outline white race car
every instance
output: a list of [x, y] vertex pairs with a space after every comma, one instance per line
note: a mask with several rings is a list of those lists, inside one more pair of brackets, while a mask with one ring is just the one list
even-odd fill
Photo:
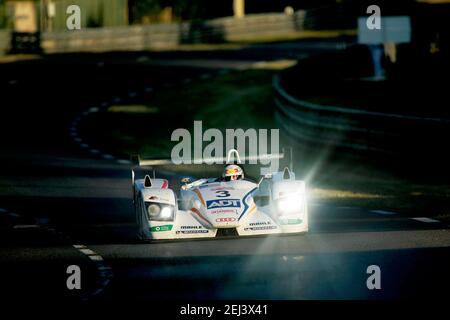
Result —
[[[152, 178], [147, 174], [144, 179], [135, 179], [133, 169], [133, 184], [134, 204], [139, 238], [144, 240], [202, 238], [212, 238], [225, 235], [244, 236], [275, 234], [304, 233], [308, 231], [308, 215], [304, 181], [295, 180], [295, 175], [288, 167], [281, 172], [276, 172], [262, 176], [258, 182], [247, 179], [231, 181], [224, 181], [220, 178], [206, 178], [191, 182], [187, 177], [181, 180], [182, 186], [176, 190], [171, 189], [167, 179]], [[152, 165], [155, 161], [138, 160], [140, 166]]]

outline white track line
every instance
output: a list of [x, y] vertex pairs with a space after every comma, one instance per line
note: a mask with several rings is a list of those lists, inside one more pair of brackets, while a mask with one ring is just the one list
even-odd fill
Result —
[[[100, 108], [96, 107], [92, 107], [87, 110], [88, 111], [83, 112], [80, 116], [78, 116], [74, 119], [70, 128], [69, 129], [70, 135], [72, 138], [74, 142], [78, 143], [80, 148], [86, 149], [90, 149], [89, 152], [96, 155], [101, 155], [103, 159], [111, 160], [115, 159], [115, 157], [111, 155], [107, 154], [103, 154], [100, 150], [92, 148], [87, 144], [86, 143], [82, 143], [82, 139], [79, 136], [78, 130], [77, 127], [80, 121], [91, 113], [95, 113], [100, 111]], [[109, 105], [108, 104], [107, 102], [103, 102], [101, 105], [105, 107]], [[120, 101], [118, 97], [113, 100]]]
[[371, 210], [372, 213], [375, 213], [383, 215], [395, 215], [398, 213], [394, 212], [381, 210]]
[[97, 254], [93, 251], [87, 248], [81, 248], [83, 249], [79, 249], [79, 251], [86, 255], [95, 255]]
[[115, 159], [115, 157], [111, 155], [107, 154], [103, 154], [102, 157], [105, 159], [111, 160]]
[[[100, 154], [103, 159], [112, 160], [117, 158], [112, 155], [106, 154], [102, 154], [101, 150], [91, 148], [88, 144], [82, 142], [82, 140], [79, 136], [77, 127], [84, 117], [88, 116], [90, 113], [94, 113], [98, 112], [103, 108], [109, 107], [109, 102], [102, 102], [100, 105], [101, 108], [98, 107], [92, 107], [87, 110], [83, 112], [73, 120], [70, 130], [70, 135], [75, 142], [79, 144], [79, 147], [86, 149], [91, 149], [88, 151], [92, 154]], [[132, 161], [121, 159], [116, 159], [117, 163], [130, 165]], [[153, 87], [148, 86], [144, 88], [145, 92], [149, 93], [154, 91]], [[131, 90], [128, 94], [129, 97], [137, 97], [137, 93]], [[119, 103], [122, 99], [118, 97], [114, 97], [112, 101], [115, 103]], [[162, 86], [167, 87], [171, 87], [173, 84], [166, 83]], [[191, 82], [191, 79], [188, 78], [184, 80], [186, 83]], [[208, 78], [212, 75], [206, 73], [206, 78]], [[104, 64], [103, 62], [100, 63]]]
[[106, 264], [102, 256], [98, 254], [94, 251], [88, 248], [84, 245], [73, 245], [73, 247], [86, 256], [94, 263], [100, 278], [97, 282], [97, 288], [90, 296], [96, 296], [104, 291], [111, 281], [113, 275], [111, 267]]
[[13, 229], [33, 229], [40, 228], [40, 226], [38, 225], [33, 224], [29, 224], [27, 225], [15, 225], [14, 224]]
[[415, 218], [411, 218], [414, 220], [426, 223], [438, 223], [441, 221], [425, 217], [417, 217]]
[[101, 255], [93, 254], [95, 255], [89, 255], [89, 258], [93, 261], [104, 261], [103, 257], [99, 256]]

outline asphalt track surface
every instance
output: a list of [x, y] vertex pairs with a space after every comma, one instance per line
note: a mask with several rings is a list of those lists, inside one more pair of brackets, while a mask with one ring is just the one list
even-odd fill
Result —
[[[216, 239], [197, 241], [172, 241], [157, 243], [139, 243], [135, 237], [134, 215], [132, 211], [129, 164], [82, 148], [74, 142], [69, 129], [74, 117], [90, 107], [104, 105], [114, 97], [133, 100], [136, 95], [128, 95], [131, 89], [140, 99], [164, 89], [164, 84], [184, 85], [183, 79], [203, 77], [211, 69], [150, 66], [145, 72], [131, 64], [112, 64], [90, 57], [87, 62], [70, 64], [47, 62], [1, 66], [2, 98], [0, 176], [0, 277], [3, 304], [18, 300], [49, 301], [103, 301], [184, 299], [189, 300], [218, 299], [441, 299], [450, 284], [450, 228], [438, 221], [416, 220], [400, 215], [357, 208], [331, 207], [316, 203], [309, 204], [310, 232], [306, 235]], [[82, 272], [82, 290], [68, 290], [66, 286], [68, 265], [78, 265]], [[375, 264], [381, 268], [381, 290], [367, 290], [367, 267]], [[120, 83], [123, 74], [134, 74], [133, 80]], [[302, 55], [308, 49], [296, 48]]]

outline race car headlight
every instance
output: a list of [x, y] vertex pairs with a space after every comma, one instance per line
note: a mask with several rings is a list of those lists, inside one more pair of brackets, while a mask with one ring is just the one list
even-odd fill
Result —
[[157, 204], [150, 204], [148, 207], [148, 214], [150, 219], [157, 217], [160, 214], [161, 210], [160, 206]]
[[300, 196], [292, 196], [283, 198], [277, 200], [277, 207], [279, 214], [289, 213], [296, 212], [300, 211], [302, 208], [302, 197]]
[[154, 221], [173, 221], [174, 219], [174, 207], [170, 205], [155, 203], [150, 203], [152, 204], [148, 204], [147, 211], [149, 220]]
[[163, 219], [168, 219], [172, 217], [173, 215], [173, 208], [169, 206], [166, 206], [161, 209], [160, 216]]

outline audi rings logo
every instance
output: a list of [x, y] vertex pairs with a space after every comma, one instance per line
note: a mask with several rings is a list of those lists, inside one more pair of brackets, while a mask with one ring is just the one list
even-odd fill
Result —
[[216, 222], [231, 222], [236, 221], [236, 219], [231, 217], [227, 218], [218, 218], [217, 217]]

